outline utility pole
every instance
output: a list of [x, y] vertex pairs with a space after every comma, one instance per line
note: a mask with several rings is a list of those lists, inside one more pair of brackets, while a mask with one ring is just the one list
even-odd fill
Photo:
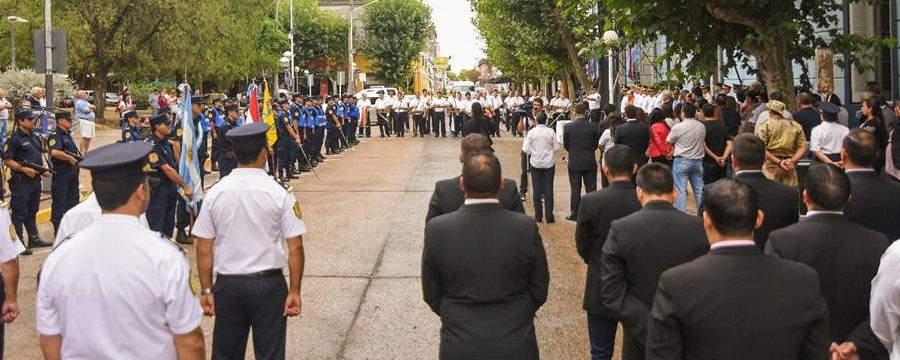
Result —
[[354, 1], [350, 0], [349, 15], [348, 45], [348, 86], [347, 84], [348, 91], [351, 95], [355, 93], [355, 74], [353, 54], [353, 23]]
[[[44, 0], [44, 13], [45, 31], [44, 33], [46, 66], [45, 75], [46, 99], [46, 106], [51, 108], [54, 106], [53, 99], [53, 81], [52, 77], [53, 71], [52, 42], [51, 8], [51, 0]], [[105, 94], [95, 94], [95, 103], [100, 99], [105, 99]], [[105, 106], [105, 100], [99, 100], [102, 101], [100, 106]]]
[[290, 59], [290, 69], [292, 81], [292, 87], [291, 91], [296, 93], [296, 73], [295, 69], [294, 36], [294, 1], [290, 0], [290, 31], [289, 35], [290, 43], [290, 50], [291, 54]]

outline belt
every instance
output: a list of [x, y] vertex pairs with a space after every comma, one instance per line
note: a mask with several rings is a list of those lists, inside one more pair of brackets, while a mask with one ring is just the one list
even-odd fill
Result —
[[243, 274], [226, 274], [216, 273], [217, 277], [232, 278], [262, 278], [277, 277], [284, 276], [282, 269], [270, 269], [253, 273]]

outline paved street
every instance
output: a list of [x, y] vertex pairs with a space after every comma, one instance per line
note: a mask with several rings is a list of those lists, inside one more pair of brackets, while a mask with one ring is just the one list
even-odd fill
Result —
[[[288, 359], [435, 359], [438, 351], [439, 320], [422, 301], [419, 275], [424, 219], [434, 182], [458, 174], [460, 167], [458, 161], [459, 141], [450, 139], [366, 139], [351, 152], [332, 157], [318, 168], [320, 181], [309, 173], [291, 183], [301, 206], [309, 232], [304, 238], [307, 262], [302, 294], [303, 316], [288, 320]], [[564, 163], [559, 162], [556, 179], [557, 223], [540, 226], [551, 270], [551, 288], [548, 302], [538, 313], [536, 319], [542, 359], [577, 359], [587, 357], [586, 323], [581, 305], [585, 268], [574, 248], [574, 223], [563, 220], [568, 213], [568, 183]], [[34, 317], [35, 275], [46, 256], [45, 252], [23, 259], [19, 296], [23, 314], [17, 322], [7, 328], [7, 357], [11, 359], [39, 359], [40, 355]], [[506, 176], [518, 180], [520, 140], [505, 136], [494, 143]], [[206, 319], [203, 326], [207, 341], [211, 341], [212, 319]], [[532, 205], [530, 199], [524, 204], [530, 214]]]

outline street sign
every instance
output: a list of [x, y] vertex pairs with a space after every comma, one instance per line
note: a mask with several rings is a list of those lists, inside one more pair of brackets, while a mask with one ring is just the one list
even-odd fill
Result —
[[448, 66], [448, 57], [435, 57], [434, 60], [434, 66], [439, 69], [446, 69]]
[[344, 71], [338, 71], [337, 74], [337, 78], [336, 83], [342, 85], [345, 83], [345, 76], [346, 72]]
[[[51, 31], [53, 49], [52, 54], [52, 66], [55, 73], [67, 73], [67, 47], [66, 34], [65, 30], [57, 28]], [[33, 37], [35, 60], [34, 69], [36, 73], [44, 73], [46, 70], [46, 58], [44, 29], [33, 31]]]
[[308, 86], [312, 86], [314, 81], [314, 75], [312, 74], [308, 74], [306, 77]]

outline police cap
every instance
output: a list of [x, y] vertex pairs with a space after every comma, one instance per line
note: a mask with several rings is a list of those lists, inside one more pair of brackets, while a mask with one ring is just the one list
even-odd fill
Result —
[[191, 98], [191, 104], [206, 104], [206, 100], [204, 97], [198, 96], [194, 96], [192, 97]]
[[830, 102], [826, 101], [821, 101], [818, 106], [819, 110], [824, 113], [833, 114], [831, 115], [836, 115], [840, 112], [840, 108], [836, 105]]
[[235, 112], [239, 111], [239, 107], [236, 105], [235, 105], [231, 104], [233, 105], [228, 105], [224, 107], [225, 112], [235, 111]]
[[58, 120], [66, 119], [71, 120], [71, 113], [67, 112], [57, 112], [59, 113], [55, 113], [55, 118], [58, 122]]
[[271, 126], [263, 122], [255, 122], [248, 124], [242, 125], [227, 132], [226, 137], [233, 141], [239, 141], [253, 138], [259, 136], [264, 136], [266, 132]]
[[280, 99], [278, 102], [278, 104], [283, 105], [289, 104], [290, 102], [289, 100], [285, 99]]
[[159, 114], [150, 118], [150, 125], [156, 125], [169, 122], [169, 119], [167, 115], [163, 114]]
[[147, 164], [147, 156], [151, 152], [153, 145], [148, 142], [130, 142], [126, 143], [119, 143], [103, 146], [87, 153], [79, 164], [80, 167], [91, 170], [92, 177], [96, 179], [111, 179], [127, 175], [143, 174], [149, 171]]
[[33, 113], [30, 109], [19, 109], [15, 114], [15, 120], [30, 119], [34, 118], [35, 117]]

